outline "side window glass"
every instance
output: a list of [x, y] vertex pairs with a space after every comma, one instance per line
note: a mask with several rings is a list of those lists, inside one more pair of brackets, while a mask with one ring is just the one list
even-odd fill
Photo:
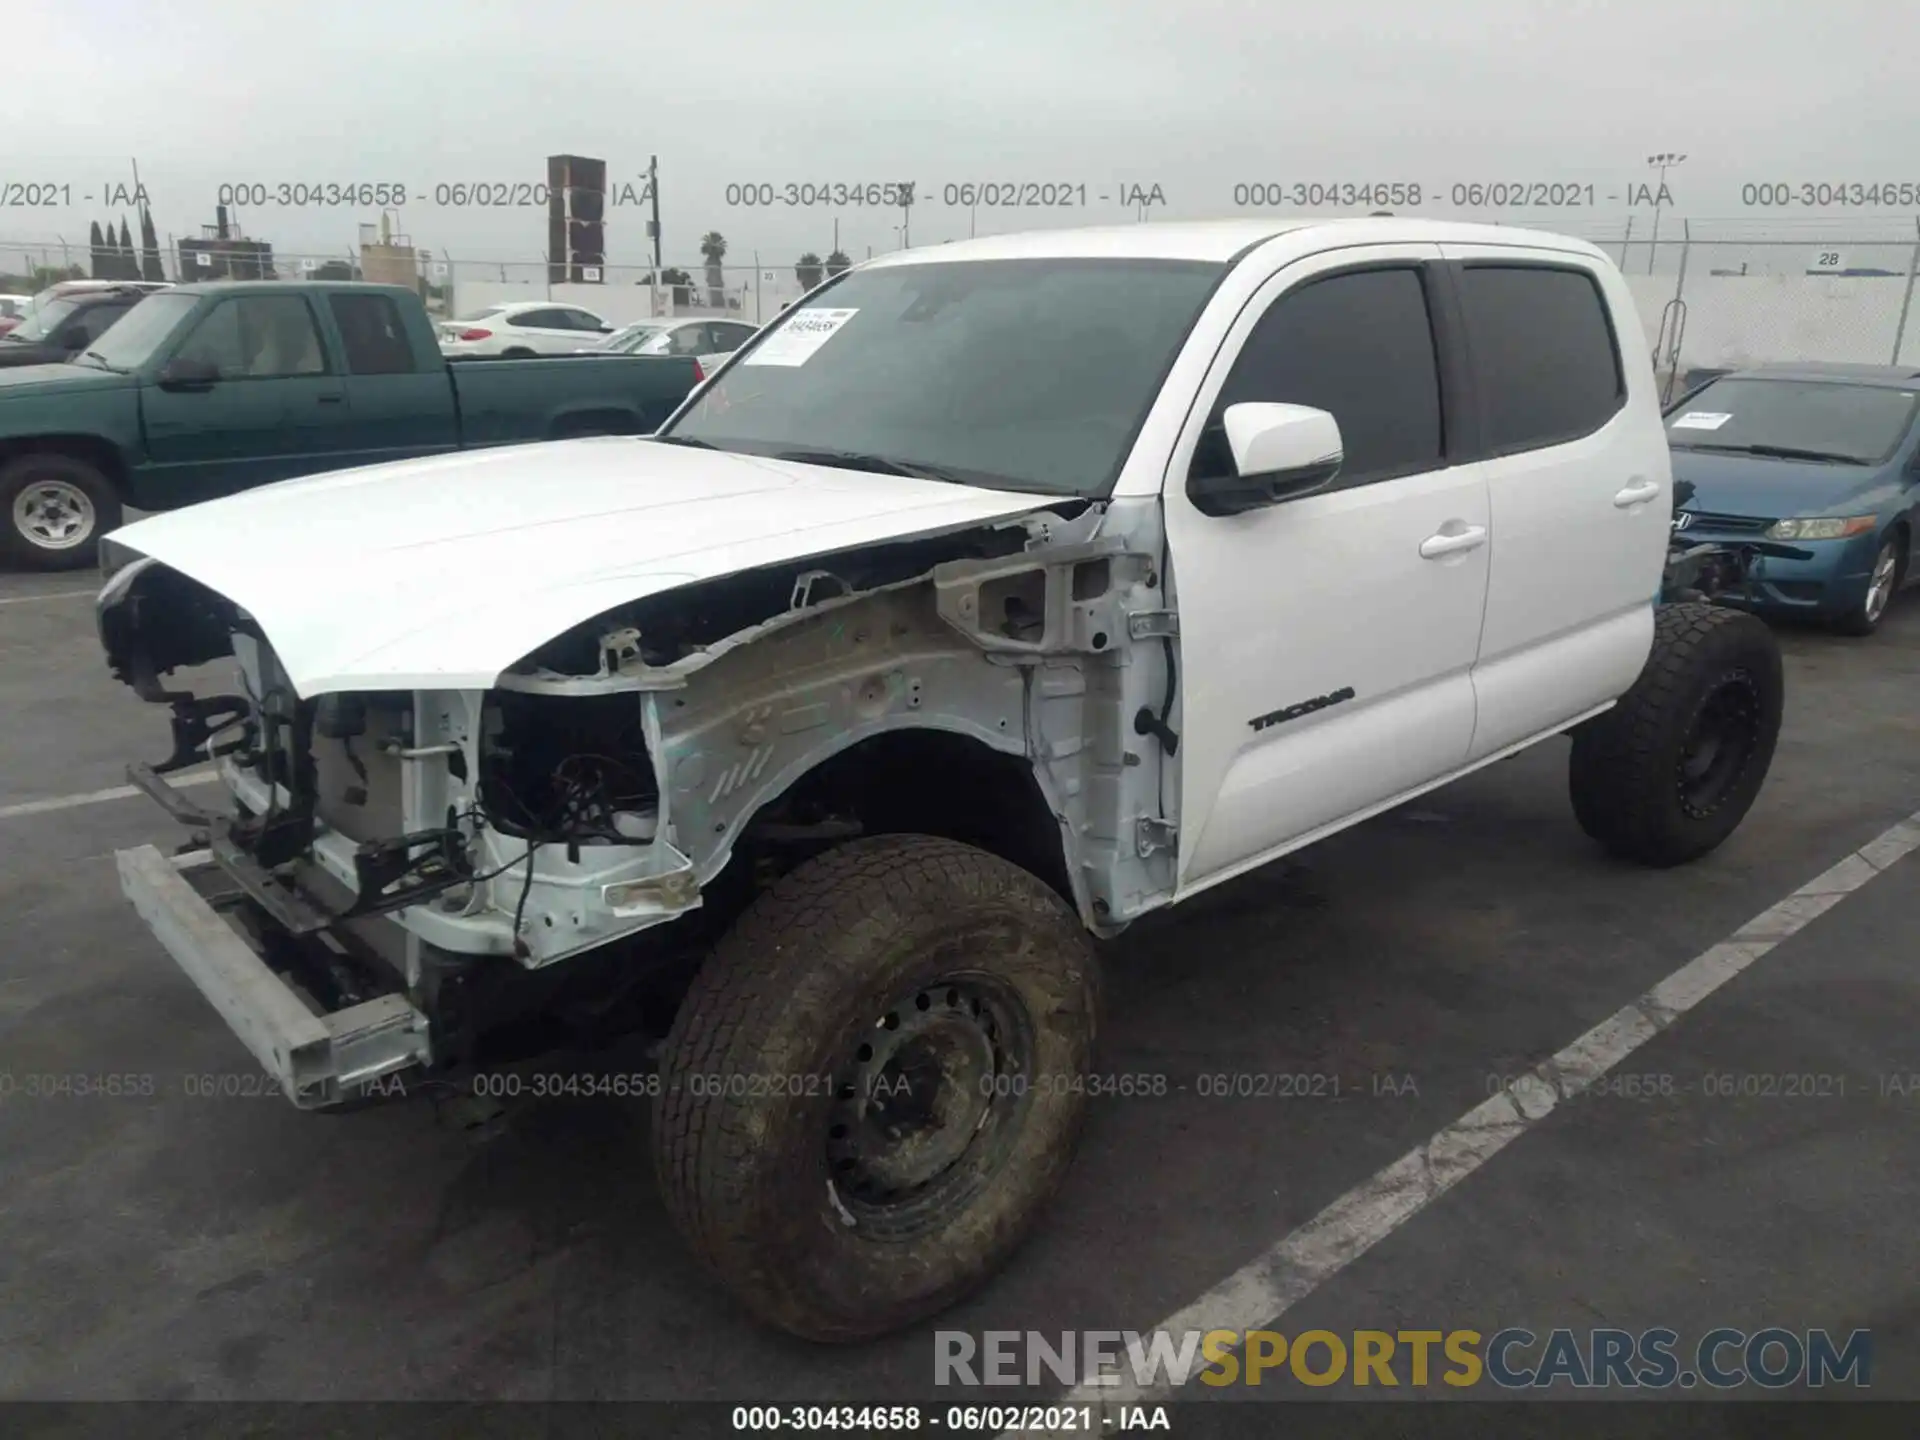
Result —
[[1593, 276], [1582, 269], [1472, 263], [1459, 271], [1465, 328], [1481, 400], [1487, 447], [1496, 456], [1568, 442], [1599, 430], [1625, 403], [1625, 385], [1616, 341], [1603, 297]]
[[249, 296], [227, 299], [213, 309], [183, 344], [176, 357], [211, 361], [222, 379], [280, 378], [327, 373], [325, 353], [305, 301], [297, 295]]
[[1222, 422], [1226, 407], [1242, 402], [1278, 402], [1310, 406], [1330, 412], [1340, 425], [1345, 459], [1334, 489], [1440, 468], [1445, 463], [1439, 371], [1423, 279], [1417, 267], [1354, 271], [1312, 280], [1281, 295], [1254, 326], [1223, 388], [1194, 457], [1193, 474], [1204, 476], [1230, 475], [1234, 469]]
[[349, 373], [360, 375], [410, 373], [415, 369], [413, 353], [397, 305], [385, 295], [354, 293], [334, 293], [328, 298], [331, 310], [342, 339]]

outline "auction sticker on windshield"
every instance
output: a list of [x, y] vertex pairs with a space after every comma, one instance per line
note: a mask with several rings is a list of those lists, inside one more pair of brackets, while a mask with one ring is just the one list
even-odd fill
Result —
[[741, 361], [743, 365], [802, 366], [858, 312], [856, 308], [807, 308], [795, 315]]
[[1670, 429], [1685, 429], [1718, 430], [1732, 418], [1731, 413], [1709, 412], [1687, 412], [1671, 422]]

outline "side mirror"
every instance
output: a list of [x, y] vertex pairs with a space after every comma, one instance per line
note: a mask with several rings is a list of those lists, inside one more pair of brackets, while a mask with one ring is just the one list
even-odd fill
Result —
[[175, 357], [162, 368], [157, 378], [158, 385], [163, 389], [176, 390], [200, 390], [209, 388], [220, 379], [219, 368], [213, 361], [191, 357]]
[[1260, 402], [1230, 405], [1221, 418], [1235, 474], [1192, 477], [1188, 480], [1188, 496], [1202, 513], [1221, 517], [1283, 502], [1321, 490], [1337, 476], [1343, 462], [1343, 444], [1336, 418], [1327, 411], [1299, 405]]
[[614, 327], [609, 325], [602, 324], [596, 328], [599, 334], [610, 334], [614, 332]]

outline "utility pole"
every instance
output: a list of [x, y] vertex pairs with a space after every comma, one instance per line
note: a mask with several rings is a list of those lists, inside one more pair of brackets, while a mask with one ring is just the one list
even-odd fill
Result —
[[1647, 157], [1647, 165], [1658, 171], [1658, 184], [1654, 199], [1654, 211], [1648, 274], [1654, 273], [1657, 255], [1661, 209], [1660, 194], [1665, 188], [1665, 178], [1667, 170], [1685, 161], [1687, 157], [1684, 153], [1662, 152]]
[[657, 155], [650, 156], [648, 175], [648, 188], [651, 204], [651, 214], [650, 229], [653, 242], [653, 266], [657, 283], [658, 274], [661, 267], [661, 239], [657, 168]]

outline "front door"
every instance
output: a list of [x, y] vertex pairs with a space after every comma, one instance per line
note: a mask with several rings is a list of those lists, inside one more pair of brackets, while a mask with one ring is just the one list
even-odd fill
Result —
[[[1341, 250], [1286, 265], [1258, 292], [1236, 322], [1206, 381], [1165, 484], [1165, 515], [1181, 632], [1179, 882], [1182, 893], [1221, 880], [1462, 766], [1476, 719], [1471, 677], [1488, 586], [1489, 501], [1480, 467], [1449, 460], [1460, 396], [1444, 380], [1436, 338], [1448, 315], [1437, 246], [1405, 244]], [[1199, 511], [1185, 493], [1188, 474], [1231, 464], [1220, 419], [1226, 406], [1243, 401], [1291, 402], [1329, 410], [1342, 428], [1344, 467], [1327, 489], [1238, 515], [1214, 518]]]
[[205, 313], [167, 359], [189, 358], [213, 363], [219, 378], [195, 389], [166, 389], [150, 382], [141, 386], [141, 403], [154, 493], [182, 505], [332, 466], [336, 453], [354, 448], [351, 414], [342, 378], [333, 372], [306, 296], [299, 294], [229, 295]]

